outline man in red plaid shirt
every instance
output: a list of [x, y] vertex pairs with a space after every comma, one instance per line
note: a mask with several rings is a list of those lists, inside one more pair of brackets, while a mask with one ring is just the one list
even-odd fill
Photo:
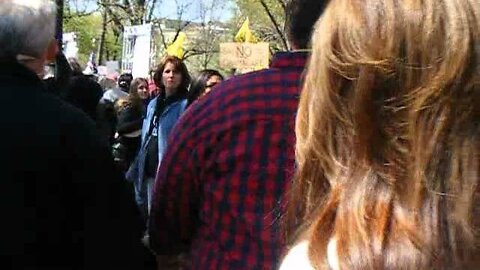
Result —
[[231, 79], [214, 88], [212, 92], [194, 104], [182, 117], [170, 136], [169, 146], [158, 171], [149, 225], [150, 247], [159, 255], [170, 255], [186, 253], [187, 269], [268, 269], [277, 268], [284, 247], [279, 220], [282, 214], [282, 199], [294, 171], [294, 125], [302, 75], [309, 53], [300, 51], [307, 48], [313, 26], [325, 6], [325, 1], [313, 0], [291, 0], [287, 7], [287, 32], [291, 46], [298, 51], [277, 53], [269, 69], [242, 75]]

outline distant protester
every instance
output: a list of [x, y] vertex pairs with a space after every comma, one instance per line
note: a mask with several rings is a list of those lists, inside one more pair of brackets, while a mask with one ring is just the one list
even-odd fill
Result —
[[158, 166], [162, 161], [164, 152], [167, 147], [167, 142], [169, 135], [177, 121], [184, 112], [187, 105], [187, 100], [188, 86], [190, 82], [190, 76], [187, 68], [182, 60], [174, 56], [166, 56], [159, 65], [154, 75], [155, 83], [160, 90], [160, 94], [149, 103], [143, 125], [141, 139], [141, 146], [137, 158], [130, 168], [127, 174], [127, 178], [134, 183], [137, 203], [147, 218], [151, 205], [151, 198]]
[[211, 91], [212, 88], [224, 80], [224, 77], [216, 70], [208, 69], [200, 71], [198, 75], [193, 79], [189, 90], [188, 97], [188, 103], [189, 105], [199, 98]]
[[115, 110], [117, 118], [117, 124], [116, 128], [115, 141], [113, 145], [113, 152], [116, 163], [125, 172], [131, 164], [137, 153], [140, 145], [142, 127], [143, 121], [146, 111], [146, 107], [150, 99], [147, 87], [148, 83], [146, 79], [142, 78], [137, 78], [132, 81], [128, 97], [120, 98], [115, 104]]
[[122, 97], [126, 97], [128, 94], [131, 82], [132, 82], [133, 78], [132, 74], [128, 73], [124, 73], [119, 76], [118, 81], [118, 87], [113, 89], [107, 90], [104, 94], [102, 98], [102, 100], [108, 101], [112, 103], [113, 103], [118, 99]]
[[118, 79], [118, 87], [105, 91], [100, 101], [98, 111], [99, 118], [101, 119], [100, 123], [101, 123], [100, 129], [102, 134], [107, 137], [110, 142], [113, 143], [116, 130], [117, 118], [115, 110], [114, 105], [117, 100], [128, 96], [130, 85], [134, 77], [129, 73], [125, 73], [120, 75]]
[[132, 82], [130, 86], [129, 95], [131, 98], [135, 98], [140, 100], [147, 105], [149, 105], [148, 104], [150, 100], [150, 95], [148, 87], [148, 81], [144, 78], [137, 78], [132, 81]]

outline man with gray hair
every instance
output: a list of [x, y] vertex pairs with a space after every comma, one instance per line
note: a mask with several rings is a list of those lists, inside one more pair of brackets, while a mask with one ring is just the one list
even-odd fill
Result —
[[106, 143], [100, 140], [92, 123], [85, 114], [47, 93], [41, 80], [46, 63], [53, 60], [57, 50], [54, 34], [55, 30], [56, 6], [49, 0], [0, 0], [0, 124], [3, 128], [0, 134], [0, 189], [2, 221], [0, 248], [0, 269], [137, 269], [142, 267], [142, 260], [138, 261], [140, 252], [141, 223], [137, 222], [134, 204], [117, 174]]

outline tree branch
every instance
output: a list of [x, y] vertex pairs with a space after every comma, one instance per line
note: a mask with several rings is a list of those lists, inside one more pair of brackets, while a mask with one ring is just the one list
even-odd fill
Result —
[[280, 28], [279, 24], [278, 23], [271, 12], [268, 6], [265, 2], [264, 0], [260, 0], [261, 5], [263, 6], [267, 14], [274, 26], [277, 33], [280, 37], [282, 41], [282, 44], [286, 50], [288, 47], [287, 41], [283, 33]]
[[286, 2], [285, 4], [284, 0], [277, 0], [277, 1], [281, 6], [284, 11], [286, 10]]
[[[155, 6], [157, 2], [157, 0], [152, 0], [152, 4], [150, 8], [149, 12], [147, 16], [147, 22], [150, 22], [152, 20], [154, 9], [155, 11]], [[161, 3], [160, 1], [159, 5]]]
[[186, 50], [183, 58], [184, 60], [190, 57], [207, 54], [219, 53], [219, 50], [204, 50], [192, 49], [190, 50]]
[[154, 25], [154, 26], [158, 27], [159, 32], [160, 34], [161, 40], [164, 50], [166, 50], [168, 46], [166, 43], [165, 37], [162, 26], [161, 25], [161, 21], [158, 19], [154, 19], [156, 20], [152, 20], [152, 22]]

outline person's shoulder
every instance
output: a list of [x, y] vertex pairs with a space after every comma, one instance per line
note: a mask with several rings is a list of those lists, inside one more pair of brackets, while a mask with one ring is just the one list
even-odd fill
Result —
[[48, 112], [52, 115], [56, 115], [56, 117], [52, 119], [53, 118], [46, 119], [47, 121], [51, 121], [56, 119], [61, 125], [76, 129], [77, 126], [82, 126], [82, 129], [87, 128], [94, 128], [94, 122], [82, 111], [57, 97], [52, 96], [43, 94], [40, 98], [44, 100], [42, 102], [44, 110]]
[[266, 69], [260, 70], [237, 75], [226, 80], [217, 86], [218, 89], [223, 89], [243, 87], [244, 88], [257, 84], [259, 81], [263, 81], [268, 80], [270, 75], [277, 73], [277, 70], [272, 68], [268, 68]]
[[270, 74], [272, 73], [272, 69], [266, 69], [264, 70], [256, 71], [243, 74], [232, 77], [224, 81], [217, 85], [206, 95], [190, 106], [204, 109], [221, 110], [225, 101], [237, 99], [240, 96], [244, 96], [255, 89], [264, 88], [268, 88], [268, 83], [271, 78]]
[[287, 254], [284, 258], [279, 269], [280, 270], [312, 270], [314, 269], [311, 264], [308, 257], [308, 249], [309, 241], [302, 241], [294, 246]]
[[267, 88], [269, 75], [272, 73], [272, 69], [263, 69], [265, 70], [256, 71], [235, 76], [222, 82], [213, 88], [211, 92], [201, 98], [192, 104], [187, 111], [191, 114], [195, 115], [203, 111], [211, 111], [216, 114], [220, 113], [225, 109], [229, 109], [225, 106], [227, 101], [235, 101], [238, 97], [247, 95], [252, 89], [264, 87]]
[[174, 102], [167, 107], [169, 107], [173, 109], [171, 110], [177, 113], [175, 114], [182, 114], [186, 109], [188, 104], [188, 100], [185, 98]]
[[110, 101], [112, 98], [114, 93], [114, 89], [107, 89], [109, 90], [105, 91], [102, 97], [102, 99]]
[[147, 111], [149, 111], [153, 109], [155, 107], [158, 100], [158, 96], [155, 97], [151, 100], [148, 102], [147, 108]]
[[181, 99], [171, 104], [173, 106], [177, 107], [180, 111], [184, 111], [187, 106], [188, 102], [189, 101], [185, 98], [184, 98], [182, 99]]
[[[289, 250], [287, 254], [284, 258], [282, 262], [279, 270], [289, 270], [293, 269], [297, 270], [312, 270], [314, 269], [310, 261], [308, 253], [309, 253], [309, 247], [310, 241], [304, 240], [299, 242]], [[330, 269], [336, 270], [340, 269], [339, 264], [337, 252], [337, 244], [336, 239], [330, 239], [327, 246], [327, 259]]]
[[29, 106], [25, 106], [23, 115], [28, 118], [26, 122], [34, 122], [36, 127], [37, 137], [40, 136], [46, 140], [51, 140], [60, 139], [62, 144], [69, 147], [77, 141], [93, 141], [98, 138], [95, 123], [82, 111], [57, 97], [47, 93], [38, 91], [27, 99]]
[[110, 89], [104, 92], [102, 99], [104, 99], [114, 102], [119, 98], [123, 97], [128, 96], [128, 94], [120, 89], [116, 88], [112, 88], [114, 89]]

